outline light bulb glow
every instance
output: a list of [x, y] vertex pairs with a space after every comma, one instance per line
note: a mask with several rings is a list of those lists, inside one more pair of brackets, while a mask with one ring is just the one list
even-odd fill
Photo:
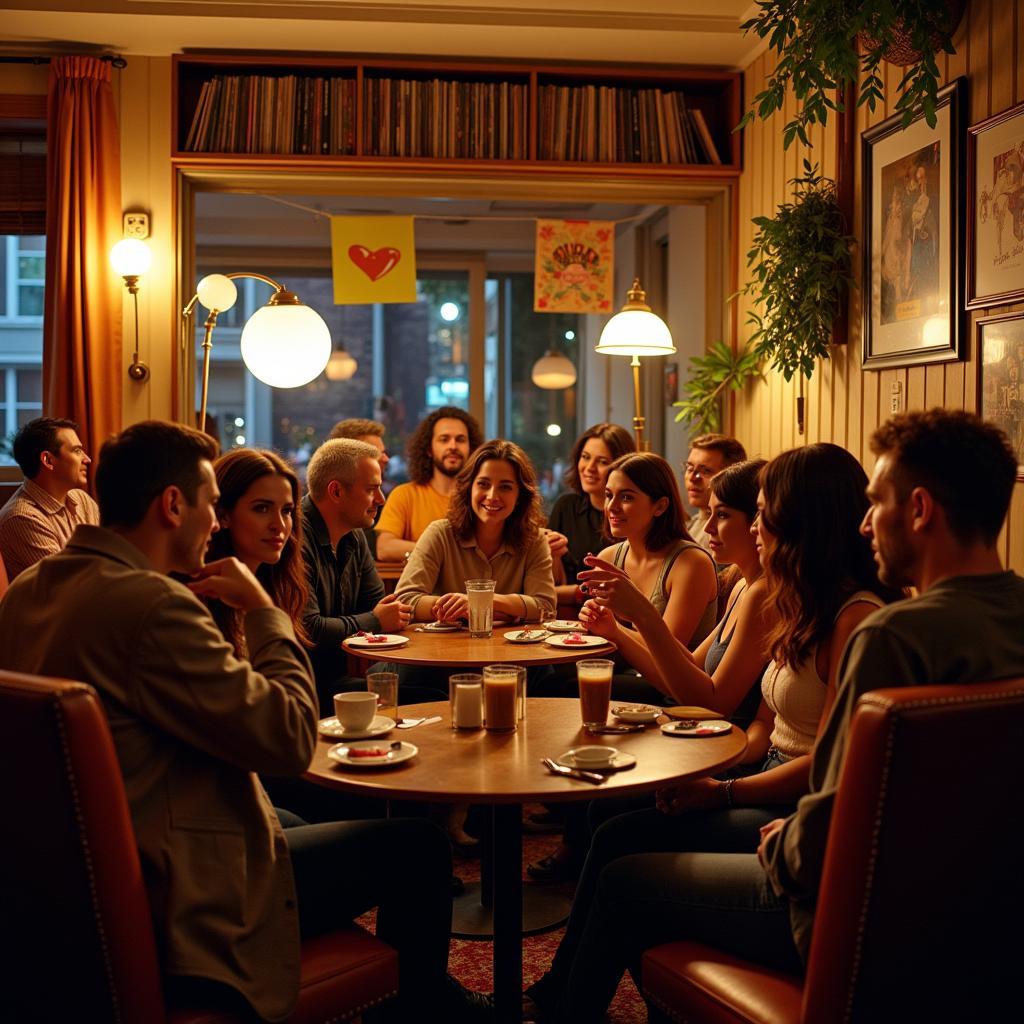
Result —
[[149, 270], [152, 260], [152, 255], [148, 245], [139, 239], [125, 238], [116, 243], [112, 248], [110, 254], [110, 261], [116, 273], [122, 276], [141, 276]]
[[444, 321], [448, 322], [453, 322], [459, 318], [460, 312], [459, 306], [455, 302], [447, 301], [442, 303], [439, 309], [439, 314]]
[[531, 370], [531, 381], [539, 388], [551, 390], [564, 389], [572, 386], [577, 381], [577, 371], [572, 362], [565, 356], [553, 351], [549, 351], [535, 362]]
[[237, 300], [237, 288], [233, 280], [223, 274], [212, 274], [205, 277], [199, 281], [196, 291], [200, 304], [209, 311], [215, 310], [223, 312], [232, 308]]
[[321, 316], [307, 305], [266, 305], [256, 311], [243, 328], [240, 341], [242, 359], [252, 374], [261, 381], [273, 387], [292, 388], [307, 384], [323, 371], [331, 355], [332, 345], [329, 329]]
[[331, 354], [324, 373], [330, 381], [343, 381], [351, 379], [358, 370], [358, 361], [342, 348], [335, 351]]
[[552, 437], [557, 437], [561, 435], [562, 429], [560, 425], [556, 423], [551, 423], [546, 428], [546, 433]]

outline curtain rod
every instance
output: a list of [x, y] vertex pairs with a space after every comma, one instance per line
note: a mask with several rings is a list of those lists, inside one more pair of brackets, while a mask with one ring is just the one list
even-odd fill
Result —
[[[49, 64], [55, 57], [71, 55], [57, 55], [53, 56], [0, 56], [0, 64], [29, 64], [38, 65]], [[101, 55], [98, 59], [110, 63], [115, 69], [124, 69], [127, 65], [127, 60], [121, 55]]]

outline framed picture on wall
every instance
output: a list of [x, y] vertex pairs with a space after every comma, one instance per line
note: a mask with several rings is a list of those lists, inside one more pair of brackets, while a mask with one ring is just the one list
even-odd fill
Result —
[[968, 140], [968, 194], [970, 204], [968, 226], [968, 278], [967, 309], [1009, 304], [1024, 298], [1024, 102], [970, 128]]
[[962, 357], [964, 326], [965, 131], [966, 79], [958, 78], [938, 92], [935, 128], [930, 128], [921, 114], [905, 130], [898, 114], [862, 133], [863, 203], [863, 365], [872, 369], [956, 360]]
[[1024, 480], [1024, 313], [1016, 312], [979, 319], [976, 323], [979, 356], [978, 361], [979, 373], [978, 390], [981, 416], [1002, 428], [1008, 435], [1017, 454], [1019, 480]]

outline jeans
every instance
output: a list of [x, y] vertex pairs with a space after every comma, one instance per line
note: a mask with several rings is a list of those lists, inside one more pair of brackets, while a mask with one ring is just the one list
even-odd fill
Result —
[[[649, 941], [643, 926], [637, 929], [637, 939], [644, 944], [635, 950], [610, 942], [602, 919], [609, 909], [600, 902], [608, 893], [604, 880], [613, 870], [616, 879], [630, 881], [628, 871], [623, 876], [622, 864], [629, 863], [633, 871], [643, 868], [639, 883], [651, 877], [647, 860], [653, 862], [664, 856], [665, 885], [669, 885], [676, 854], [693, 851], [749, 854], [758, 847], [760, 826], [791, 811], [790, 806], [696, 811], [670, 816], [651, 808], [618, 815], [597, 827], [578, 885], [566, 930], [548, 973], [528, 989], [529, 995], [549, 1014], [563, 996], [577, 1012], [593, 1012], [598, 1020], [613, 996], [623, 971], [631, 965], [632, 957], [661, 939]], [[788, 913], [782, 907], [784, 930], [790, 947]], [[685, 857], [678, 866], [683, 873], [679, 882], [686, 881]], [[581, 1003], [582, 993], [589, 996], [589, 1002]], [[765, 880], [755, 856], [754, 865]], [[605, 998], [599, 1009], [593, 1008]]]

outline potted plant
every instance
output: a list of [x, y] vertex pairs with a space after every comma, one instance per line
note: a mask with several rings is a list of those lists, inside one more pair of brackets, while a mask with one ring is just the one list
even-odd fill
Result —
[[729, 392], [741, 389], [750, 378], [761, 377], [759, 356], [748, 345], [735, 353], [725, 342], [717, 341], [706, 355], [690, 358], [691, 373], [683, 389], [686, 398], [672, 404], [680, 410], [675, 417], [675, 422], [686, 421], [694, 435], [709, 432], [717, 432], [721, 426], [721, 401]]
[[964, 0], [758, 0], [758, 14], [743, 24], [742, 29], [767, 40], [779, 59], [764, 89], [754, 97], [751, 108], [740, 122], [740, 128], [757, 116], [764, 120], [783, 107], [787, 88], [792, 88], [798, 104], [796, 116], [784, 126], [784, 146], [788, 148], [795, 138], [808, 146], [807, 125], [826, 123], [829, 110], [842, 110], [839, 98], [846, 84], [856, 84], [863, 73], [858, 105], [866, 103], [871, 111], [884, 94], [884, 80], [878, 66], [890, 55], [910, 65], [897, 86], [900, 95], [894, 110], [902, 112], [905, 126], [921, 111], [930, 127], [936, 123], [935, 107], [940, 75], [935, 57], [941, 52], [954, 53], [951, 38], [964, 11]]
[[788, 382], [797, 371], [810, 379], [818, 358], [828, 358], [835, 320], [855, 283], [850, 256], [855, 239], [849, 234], [837, 199], [835, 182], [818, 175], [816, 167], [803, 160], [804, 176], [791, 180], [794, 191], [793, 201], [780, 205], [773, 217], [755, 217], [753, 223], [759, 228], [747, 255], [748, 281], [738, 294], [753, 296], [754, 302], [746, 321], [755, 328], [749, 340], [759, 361], [770, 361]]

